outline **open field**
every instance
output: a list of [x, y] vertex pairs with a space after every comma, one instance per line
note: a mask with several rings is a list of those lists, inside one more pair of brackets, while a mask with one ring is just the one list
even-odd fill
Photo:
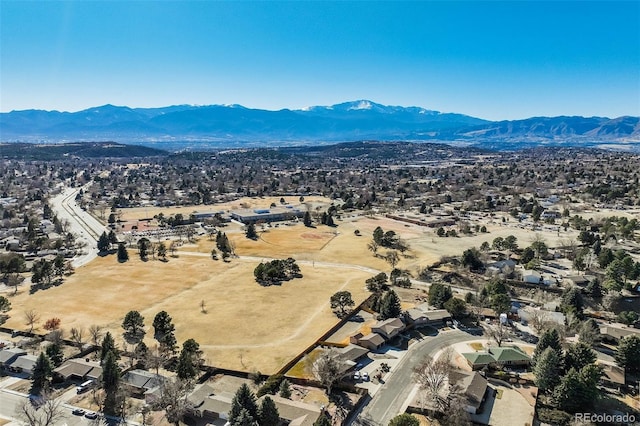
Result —
[[[114, 256], [99, 259], [80, 269], [62, 285], [30, 295], [24, 291], [11, 298], [12, 315], [5, 325], [12, 328], [27, 329], [21, 312], [33, 308], [40, 316], [39, 327], [47, 318], [60, 317], [63, 328], [79, 327], [86, 328], [93, 324], [105, 325], [119, 340], [122, 332], [120, 325], [122, 319], [128, 310], [139, 310], [146, 319], [147, 343], [153, 346], [151, 322], [156, 313], [165, 309], [173, 318], [179, 343], [191, 337], [200, 343], [209, 364], [227, 368], [273, 372], [320, 336], [338, 320], [330, 309], [328, 301], [331, 294], [342, 289], [351, 291], [356, 301], [362, 301], [367, 295], [363, 282], [370, 274], [356, 270], [300, 265], [304, 278], [284, 283], [280, 286], [262, 287], [253, 280], [254, 261], [234, 260], [230, 263], [216, 262], [205, 256], [182, 256], [165, 263], [158, 261], [141, 262], [131, 253], [132, 261], [119, 265]], [[207, 313], [201, 312], [200, 304], [204, 300]]]
[[[197, 212], [214, 212], [225, 211], [248, 208], [269, 208], [272, 202], [279, 206], [281, 197], [269, 196], [271, 197], [244, 197], [234, 201], [207, 205], [185, 206], [163, 207], [150, 206], [146, 207], [124, 208], [119, 210], [122, 214], [122, 220], [137, 220], [146, 218], [150, 218], [162, 212], [166, 217], [180, 213], [187, 217], [191, 214]], [[304, 202], [300, 204], [299, 197], [289, 196], [284, 196], [285, 202], [291, 205], [307, 204], [312, 213], [317, 206], [324, 206], [324, 211], [332, 203], [331, 199], [320, 196], [310, 196], [304, 197]]]

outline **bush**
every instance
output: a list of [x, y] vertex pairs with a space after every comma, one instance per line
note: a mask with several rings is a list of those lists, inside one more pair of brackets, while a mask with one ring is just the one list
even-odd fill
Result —
[[279, 389], [280, 384], [285, 377], [281, 374], [277, 374], [275, 375], [269, 376], [265, 382], [256, 394], [258, 398], [264, 395], [269, 394], [275, 394]]
[[541, 422], [556, 425], [562, 426], [569, 425], [574, 418], [568, 413], [557, 409], [545, 408], [538, 408], [538, 418]]

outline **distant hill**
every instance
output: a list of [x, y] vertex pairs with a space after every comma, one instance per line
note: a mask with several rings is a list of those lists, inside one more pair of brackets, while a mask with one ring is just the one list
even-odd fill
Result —
[[22, 143], [0, 143], [0, 158], [10, 159], [31, 160], [53, 160], [65, 158], [133, 158], [166, 156], [168, 153], [162, 150], [141, 146], [108, 142], [78, 142], [76, 143], [44, 144]]
[[597, 146], [602, 144], [634, 149], [640, 146], [640, 119], [636, 117], [536, 117], [523, 120], [493, 122], [461, 114], [439, 112], [416, 107], [386, 106], [362, 99], [329, 106], [316, 106], [300, 110], [287, 110], [272, 111], [246, 108], [239, 105], [221, 105], [199, 106], [182, 105], [159, 108], [134, 108], [105, 105], [73, 113], [35, 110], [15, 111], [0, 114], [0, 142], [22, 142], [103, 140], [163, 147], [168, 149], [258, 146], [314, 145], [357, 140], [401, 140], [443, 142], [499, 149], [507, 149], [543, 145], [574, 145]]

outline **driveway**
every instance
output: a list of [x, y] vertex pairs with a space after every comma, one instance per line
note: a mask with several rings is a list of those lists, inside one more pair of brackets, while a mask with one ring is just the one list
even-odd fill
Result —
[[473, 421], [482, 424], [489, 424], [492, 426], [522, 426], [532, 424], [534, 409], [518, 391], [504, 386], [492, 384], [483, 408], [483, 413], [471, 416]]

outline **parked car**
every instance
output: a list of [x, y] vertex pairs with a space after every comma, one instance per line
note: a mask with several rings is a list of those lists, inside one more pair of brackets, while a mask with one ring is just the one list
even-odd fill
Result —
[[359, 381], [361, 378], [360, 373], [359, 371], [355, 371], [353, 377], [354, 381]]
[[367, 372], [363, 372], [361, 376], [363, 381], [369, 381], [370, 379], [369, 374]]
[[76, 408], [72, 410], [72, 414], [75, 415], [79, 416], [83, 416], [85, 415], [85, 411], [84, 410], [79, 408]]
[[93, 420], [98, 418], [98, 414], [94, 412], [88, 412], [83, 416], [88, 419]]

